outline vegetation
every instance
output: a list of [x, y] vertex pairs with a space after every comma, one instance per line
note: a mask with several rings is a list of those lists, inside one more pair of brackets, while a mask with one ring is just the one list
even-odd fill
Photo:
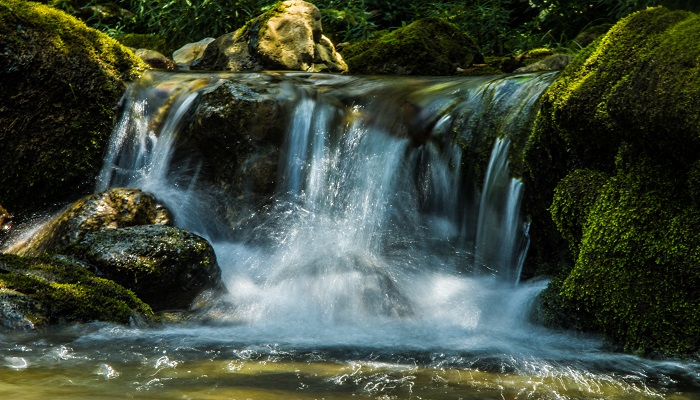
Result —
[[[481, 53], [507, 55], [542, 46], [578, 48], [574, 40], [579, 33], [590, 26], [614, 22], [631, 12], [656, 5], [700, 11], [700, 5], [694, 0], [473, 0], [466, 1], [448, 0], [421, 0], [402, 2], [383, 0], [309, 0], [317, 5], [322, 12], [325, 32], [336, 42], [353, 42], [373, 37], [387, 30], [394, 30], [426, 17], [439, 17], [447, 20], [474, 38], [481, 47]], [[247, 20], [272, 7], [276, 0], [42, 0], [82, 18], [91, 25], [113, 35], [128, 33], [154, 34], [167, 39], [172, 48], [208, 37], [217, 37], [243, 26]]]
[[[700, 83], [700, 68], [696, 61], [700, 48], [700, 14], [651, 7], [622, 19], [606, 35], [580, 54], [543, 96], [543, 103], [525, 154], [529, 170], [529, 206], [535, 211], [535, 203], [549, 209], [552, 226], [547, 227], [544, 214], [533, 218], [544, 241], [563, 235], [570, 246], [560, 242], [558, 247], [570, 250], [567, 263], [559, 265], [560, 272], [543, 296], [544, 319], [554, 325], [598, 330], [628, 351], [688, 355], [700, 350], [700, 297], [696, 294], [700, 280], [700, 238], [693, 231], [700, 223], [700, 208], [697, 201], [698, 166], [700, 162], [700, 105], [696, 100]], [[543, 254], [558, 245], [533, 243]]]

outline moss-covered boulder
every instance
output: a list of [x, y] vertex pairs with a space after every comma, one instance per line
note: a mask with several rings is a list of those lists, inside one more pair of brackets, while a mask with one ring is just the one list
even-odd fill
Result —
[[109, 279], [131, 290], [155, 310], [187, 309], [198, 295], [206, 290], [224, 291], [224, 287], [220, 279], [221, 274], [213, 248], [206, 240], [192, 233], [177, 228], [158, 225], [144, 225], [118, 229], [100, 230], [88, 233], [70, 252], [81, 258], [94, 267], [98, 276]]
[[345, 46], [341, 53], [348, 65], [350, 73], [359, 74], [439, 75], [449, 75], [454, 74], [460, 69], [465, 69], [475, 63], [483, 63], [484, 59], [473, 40], [466, 34], [448, 22], [437, 18], [426, 18], [414, 22], [405, 27], [393, 31], [377, 39], [371, 39]]
[[0, 0], [0, 113], [0, 142], [3, 146], [0, 161], [0, 203], [16, 216], [39, 207], [51, 207], [75, 197], [77, 193], [88, 193], [93, 187], [113, 124], [116, 108], [125, 87], [125, 82], [135, 79], [147, 66], [119, 43], [75, 18], [45, 5], [23, 0]]
[[80, 264], [72, 261], [42, 258], [27, 258], [6, 254], [0, 254], [0, 326], [7, 329], [37, 329], [60, 322], [80, 322], [105, 321], [125, 324], [135, 320], [148, 319], [153, 316], [152, 309], [140, 300], [134, 293], [111, 281], [96, 276]]
[[534, 222], [531, 230], [534, 254], [543, 262], [558, 263], [560, 272], [543, 296], [544, 315], [551, 323], [601, 331], [612, 341], [631, 351], [686, 355], [700, 351], [700, 237], [696, 234], [700, 223], [694, 176], [700, 161], [700, 56], [700, 16], [687, 12], [650, 8], [624, 18], [577, 57], [543, 96], [541, 109], [524, 155], [528, 166], [526, 202]]
[[9, 248], [7, 252], [24, 256], [39, 257], [52, 254], [62, 254], [69, 247], [79, 242], [88, 233], [103, 229], [114, 229], [132, 226], [153, 224], [168, 225], [172, 223], [169, 211], [150, 194], [137, 189], [114, 188], [103, 192], [84, 197], [74, 203], [40, 229], [26, 240]]

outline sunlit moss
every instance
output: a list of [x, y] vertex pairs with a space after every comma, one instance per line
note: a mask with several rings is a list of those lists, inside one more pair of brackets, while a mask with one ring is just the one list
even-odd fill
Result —
[[14, 290], [29, 296], [40, 305], [41, 313], [36, 311], [28, 317], [40, 328], [44, 323], [106, 321], [121, 323], [128, 323], [131, 317], [137, 314], [144, 317], [154, 316], [151, 308], [140, 300], [130, 291], [112, 281], [100, 278], [78, 264], [52, 259], [36, 259], [4, 254], [0, 254], [0, 288]]
[[[539, 227], [552, 248], [557, 241], [555, 232], [568, 241], [572, 264], [559, 266], [562, 271], [542, 297], [550, 321], [558, 321], [560, 325], [598, 330], [628, 351], [688, 355], [700, 350], [700, 296], [696, 293], [700, 279], [700, 241], [693, 232], [700, 224], [700, 211], [695, 200], [694, 177], [700, 157], [700, 63], [700, 16], [691, 13], [652, 7], [622, 20], [579, 55], [542, 97], [542, 106], [524, 156], [530, 171], [528, 178], [528, 207], [535, 213], [549, 207], [554, 224], [547, 230], [544, 212]], [[535, 242], [533, 247], [548, 245]]]

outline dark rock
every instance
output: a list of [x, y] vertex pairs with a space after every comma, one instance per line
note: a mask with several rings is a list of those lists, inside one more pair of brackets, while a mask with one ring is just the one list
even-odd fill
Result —
[[188, 308], [192, 302], [202, 291], [209, 290], [223, 291], [224, 287], [220, 279], [220, 271], [213, 248], [205, 239], [181, 229], [159, 225], [146, 225], [117, 229], [100, 230], [87, 233], [71, 251], [95, 267], [98, 276], [109, 279], [131, 290], [155, 310]]
[[135, 321], [148, 321], [153, 315], [151, 308], [136, 297], [134, 293], [113, 282], [96, 276], [79, 263], [68, 260], [27, 258], [8, 254], [0, 254], [0, 326], [6, 329], [21, 330], [41, 329], [48, 325], [66, 322], [80, 322], [105, 321], [126, 324]]

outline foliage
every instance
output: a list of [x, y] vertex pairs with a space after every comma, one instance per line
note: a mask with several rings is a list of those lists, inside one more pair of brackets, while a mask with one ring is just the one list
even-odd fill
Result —
[[[651, 6], [660, 5], [677, 8], [699, 10], [700, 5], [691, 0], [470, 0], [420, 0], [405, 2], [386, 0], [308, 0], [318, 6], [321, 11], [326, 34], [336, 42], [353, 42], [375, 37], [378, 32], [400, 28], [422, 18], [435, 17], [446, 19], [476, 39], [483, 54], [512, 54], [538, 47], [577, 48], [570, 44], [581, 31], [593, 25], [615, 22], [629, 13]], [[171, 47], [208, 37], [217, 37], [243, 26], [246, 21], [273, 6], [276, 0], [44, 0], [59, 8], [79, 16], [95, 27], [114, 35], [128, 33], [151, 33], [167, 38]]]

